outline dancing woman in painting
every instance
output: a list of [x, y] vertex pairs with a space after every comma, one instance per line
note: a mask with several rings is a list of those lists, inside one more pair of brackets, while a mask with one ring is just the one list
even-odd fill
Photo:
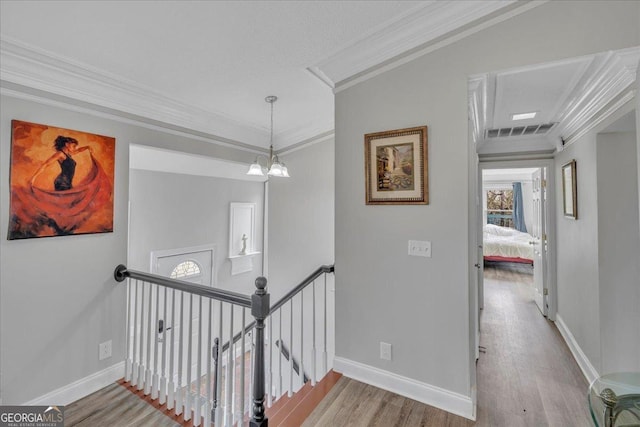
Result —
[[[9, 239], [107, 232], [113, 231], [113, 181], [105, 172], [95, 153], [113, 172], [113, 157], [106, 156], [105, 152], [113, 153], [113, 139], [88, 134], [80, 147], [79, 139], [59, 133], [54, 133], [48, 138], [44, 138], [46, 127], [29, 123], [14, 121], [12, 159], [15, 165], [12, 169], [11, 198], [11, 215], [9, 227]], [[52, 138], [54, 154], [50, 155], [51, 145]], [[38, 148], [39, 141], [47, 145]]]
[[31, 185], [33, 186], [37, 177], [50, 165], [57, 161], [61, 169], [61, 173], [54, 179], [54, 187], [55, 191], [71, 190], [72, 186], [73, 178], [75, 174], [76, 162], [72, 156], [87, 150], [92, 154], [92, 150], [89, 146], [85, 146], [78, 148], [78, 141], [73, 138], [59, 135], [55, 140], [54, 145], [56, 152], [38, 168], [31, 179]]

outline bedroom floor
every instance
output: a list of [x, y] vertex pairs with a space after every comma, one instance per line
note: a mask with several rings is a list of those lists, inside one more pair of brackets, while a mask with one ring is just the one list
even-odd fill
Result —
[[543, 317], [533, 299], [533, 276], [525, 272], [520, 272], [516, 269], [485, 266], [485, 301], [481, 316], [481, 332], [480, 345], [486, 349], [485, 353], [481, 352], [478, 364], [478, 411], [477, 426], [591, 426], [587, 402], [588, 384], [554, 323]]

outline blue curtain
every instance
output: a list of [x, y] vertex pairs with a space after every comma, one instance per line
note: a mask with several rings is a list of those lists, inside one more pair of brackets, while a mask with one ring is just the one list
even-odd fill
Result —
[[519, 231], [523, 232], [527, 232], [524, 218], [523, 201], [522, 190], [522, 186], [520, 182], [513, 182], [513, 217], [514, 227]]

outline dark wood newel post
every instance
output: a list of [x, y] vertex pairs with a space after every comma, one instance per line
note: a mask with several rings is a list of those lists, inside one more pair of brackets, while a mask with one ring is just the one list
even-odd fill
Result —
[[252, 296], [252, 302], [251, 311], [256, 323], [255, 327], [256, 343], [254, 362], [253, 401], [253, 412], [249, 423], [250, 427], [268, 427], [268, 420], [265, 416], [265, 369], [264, 338], [265, 319], [269, 313], [270, 301], [269, 295], [266, 291], [267, 279], [263, 277], [258, 277], [255, 282], [257, 290]]

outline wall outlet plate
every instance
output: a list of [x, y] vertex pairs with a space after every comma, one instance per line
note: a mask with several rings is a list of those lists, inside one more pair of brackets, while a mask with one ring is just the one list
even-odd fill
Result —
[[408, 240], [408, 253], [410, 256], [414, 256], [431, 257], [431, 241], [426, 241]]
[[380, 342], [380, 358], [384, 360], [391, 360], [392, 358], [392, 346], [390, 343]]
[[109, 340], [100, 344], [99, 345], [99, 360], [103, 360], [111, 357], [112, 355], [112, 340]]

